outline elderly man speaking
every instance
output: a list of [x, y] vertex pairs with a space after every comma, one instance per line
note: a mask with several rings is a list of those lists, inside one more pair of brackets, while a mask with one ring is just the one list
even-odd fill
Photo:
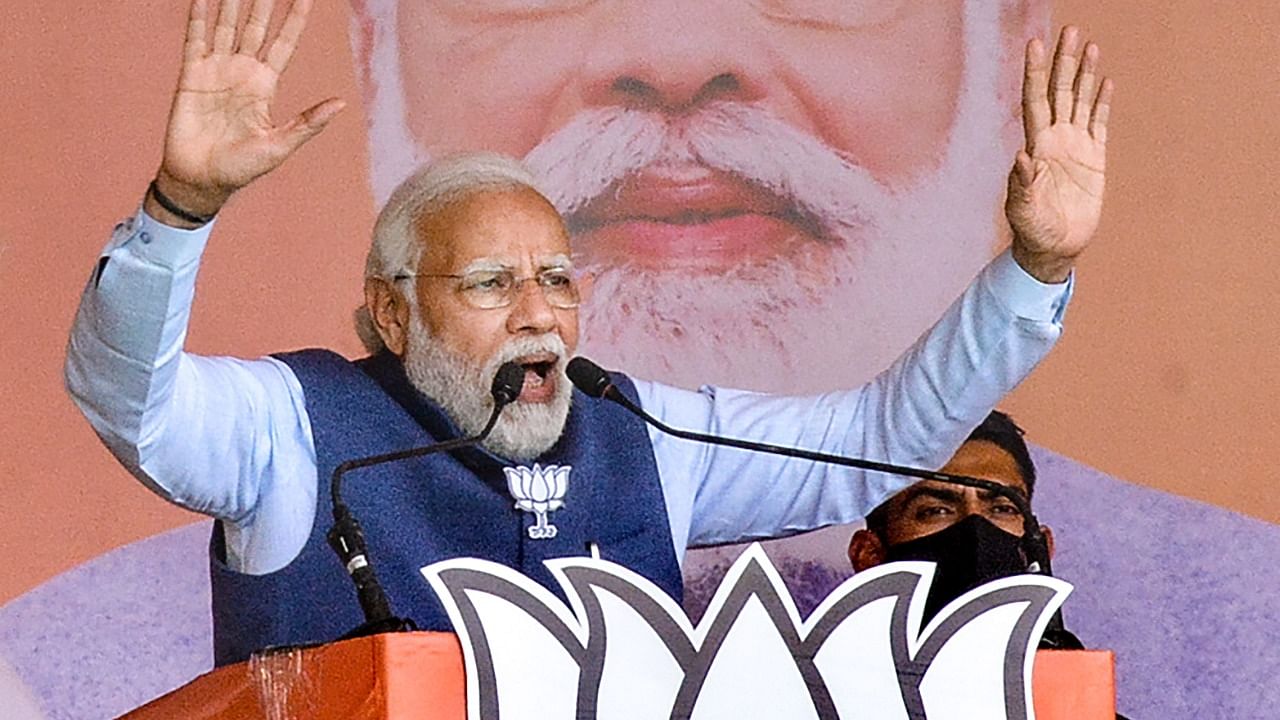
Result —
[[[108, 447], [138, 479], [168, 500], [217, 518], [211, 549], [216, 662], [235, 662], [263, 646], [332, 640], [362, 620], [343, 570], [324, 543], [331, 506], [324, 480], [344, 461], [476, 433], [492, 411], [489, 386], [499, 366], [512, 360], [524, 371], [523, 388], [481, 448], [421, 458], [354, 473], [346, 483], [348, 503], [359, 513], [392, 605], [429, 629], [449, 629], [448, 619], [417, 570], [444, 557], [471, 556], [502, 562], [554, 587], [544, 559], [584, 553], [588, 544], [680, 597], [680, 561], [686, 547], [783, 535], [859, 518], [908, 484], [902, 479], [697, 445], [655, 434], [621, 409], [574, 393], [563, 370], [578, 340], [578, 307], [590, 282], [576, 274], [564, 222], [517, 162], [493, 155], [456, 156], [427, 167], [399, 187], [377, 220], [366, 269], [363, 334], [376, 353], [355, 363], [320, 349], [246, 361], [183, 352], [198, 263], [216, 214], [234, 193], [279, 165], [342, 110], [340, 100], [325, 100], [283, 125], [271, 120], [270, 105], [305, 25], [310, 0], [294, 0], [273, 38], [271, 0], [254, 0], [243, 23], [236, 0], [222, 0], [214, 17], [209, 0], [194, 0], [160, 168], [138, 215], [118, 226], [85, 291], [70, 341], [66, 372], [71, 394]], [[864, 387], [807, 398], [783, 398], [708, 387], [696, 392], [615, 376], [620, 389], [670, 425], [911, 465], [940, 467], [1001, 397], [1027, 375], [1058, 338], [1074, 260], [1090, 241], [1100, 216], [1110, 84], [1096, 76], [1097, 49], [1068, 27], [1051, 64], [1039, 40], [1027, 46], [1024, 96], [1027, 145], [1014, 162], [1006, 209], [1015, 240], [902, 358]], [[536, 516], [509, 493], [506, 476], [554, 472], [565, 489], [562, 506]]]

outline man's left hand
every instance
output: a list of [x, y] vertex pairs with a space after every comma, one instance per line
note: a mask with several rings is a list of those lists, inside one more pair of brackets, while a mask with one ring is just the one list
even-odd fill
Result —
[[1100, 219], [1105, 176], [1105, 146], [1113, 83], [1096, 75], [1099, 51], [1094, 43], [1082, 44], [1078, 28], [1067, 26], [1061, 32], [1051, 70], [1045, 48], [1039, 39], [1033, 39], [1026, 48], [1023, 108], [1026, 148], [1019, 152], [1010, 176], [1005, 211], [1013, 231], [1013, 257], [1025, 271], [1046, 284], [1066, 281], [1078, 255], [1085, 249], [1095, 232]]

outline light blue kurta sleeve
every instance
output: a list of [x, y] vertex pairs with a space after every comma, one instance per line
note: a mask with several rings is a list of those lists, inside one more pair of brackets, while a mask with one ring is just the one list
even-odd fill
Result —
[[[301, 387], [289, 367], [277, 361], [198, 356], [183, 352], [199, 260], [211, 228], [183, 232], [140, 214], [118, 226], [87, 283], [69, 343], [65, 375], [70, 394], [111, 451], [144, 484], [178, 505], [226, 520], [228, 562], [234, 569], [259, 574], [281, 568], [297, 555], [311, 530], [316, 502], [315, 451]], [[859, 389], [806, 398], [782, 398], [712, 387], [693, 392], [638, 381], [643, 405], [672, 425], [702, 431], [928, 467], [941, 466], [976, 423], [1037, 364], [1056, 340], [1071, 286], [1043, 286], [1022, 272], [1006, 253], [991, 263], [934, 328], [879, 378]], [[873, 473], [862, 473], [708, 447], [651, 433], [678, 556], [687, 546], [773, 536], [856, 519], [910, 481]]]
[[[933, 469], [942, 467], [971, 431], [1047, 354], [1061, 333], [1061, 322], [1072, 284], [1044, 285], [1025, 273], [1007, 252], [994, 259], [937, 322], [890, 367], [861, 388], [806, 397], [784, 397], [711, 387], [694, 392], [643, 381], [636, 382], [642, 406], [676, 428]], [[914, 479], [712, 446], [666, 436], [651, 428], [650, 432], [678, 557], [686, 547], [774, 537], [857, 520]]]
[[263, 573], [282, 567], [301, 550], [313, 522], [316, 492], [314, 447], [301, 387], [289, 367], [273, 359], [249, 360], [200, 356], [183, 352], [198, 266], [211, 226], [188, 232], [161, 224], [141, 212], [116, 227], [84, 290], [69, 341], [64, 373], [71, 397], [110, 450], [131, 473], [152, 490], [180, 506], [225, 520], [229, 565], [245, 572]]

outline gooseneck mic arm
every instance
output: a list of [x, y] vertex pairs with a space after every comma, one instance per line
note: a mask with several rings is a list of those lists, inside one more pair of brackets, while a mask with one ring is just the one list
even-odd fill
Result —
[[518, 364], [509, 362], [501, 365], [490, 388], [494, 406], [486, 424], [478, 434], [415, 448], [346, 461], [336, 467], [331, 477], [331, 494], [334, 523], [327, 535], [328, 543], [338, 556], [355, 586], [365, 622], [345, 635], [343, 639], [380, 633], [416, 629], [414, 621], [397, 617], [392, 613], [389, 602], [370, 561], [363, 530], [341, 495], [341, 484], [344, 475], [352, 470], [449, 451], [478, 444], [492, 432], [503, 409], [518, 398], [523, 386], [524, 373]]
[[566, 373], [575, 386], [589, 396], [608, 399], [622, 406], [662, 432], [678, 438], [758, 452], [935, 481], [983, 490], [1007, 499], [1017, 507], [1024, 520], [1023, 546], [1029, 560], [1041, 574], [1052, 575], [1047, 544], [1039, 523], [1032, 512], [1027, 498], [1018, 490], [989, 480], [875, 461], [733, 438], [714, 436], [672, 427], [651, 416], [617, 389], [606, 371], [585, 358], [577, 357], [568, 362]]
[[[1053, 576], [1047, 541], [1038, 520], [1033, 514], [1027, 497], [1016, 489], [990, 480], [929, 470], [739, 439], [720, 437], [672, 427], [651, 416], [617, 389], [606, 371], [585, 358], [577, 357], [568, 362], [565, 372], [576, 387], [588, 396], [608, 399], [622, 406], [662, 432], [678, 438], [758, 452], [935, 481], [982, 490], [1007, 499], [1017, 508], [1023, 518], [1024, 530], [1022, 546], [1032, 570], [1047, 576]], [[1063, 649], [1080, 649], [1084, 645], [1065, 628], [1060, 610], [1051, 619], [1042, 637], [1042, 646]]]

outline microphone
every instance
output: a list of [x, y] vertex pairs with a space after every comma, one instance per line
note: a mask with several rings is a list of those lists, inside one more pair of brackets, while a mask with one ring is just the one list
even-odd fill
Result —
[[[1015, 489], [990, 480], [875, 461], [733, 438], [721, 437], [671, 427], [646, 412], [622, 393], [614, 384], [608, 372], [586, 358], [576, 356], [566, 365], [566, 373], [572, 383], [586, 395], [613, 401], [664, 433], [678, 438], [758, 452], [941, 482], [947, 484], [979, 489], [1007, 499], [1018, 509], [1023, 519], [1024, 529], [1022, 545], [1030, 563], [1029, 570], [1052, 577], [1051, 564], [1047, 541], [1026, 497]], [[1083, 647], [1063, 626], [1060, 613], [1056, 613], [1045, 633], [1048, 642], [1069, 649], [1078, 649]], [[1061, 633], [1071, 637], [1061, 639]]]
[[503, 409], [519, 397], [524, 383], [524, 370], [514, 362], [506, 362], [497, 370], [490, 391], [495, 404], [486, 424], [479, 433], [471, 437], [457, 438], [426, 446], [345, 461], [336, 467], [331, 477], [331, 494], [334, 524], [326, 535], [328, 543], [338, 556], [356, 588], [359, 602], [366, 621], [339, 639], [347, 639], [386, 632], [396, 632], [416, 629], [416, 624], [410, 619], [399, 618], [392, 613], [389, 602], [369, 559], [367, 546], [362, 528], [341, 496], [342, 477], [350, 471], [386, 463], [448, 451], [479, 444], [492, 432]]
[[566, 373], [572, 383], [580, 390], [591, 397], [608, 399], [622, 406], [649, 424], [674, 437], [752, 451], [929, 480], [984, 490], [1008, 499], [1018, 508], [1024, 519], [1024, 546], [1029, 558], [1043, 574], [1052, 575], [1045, 539], [1025, 497], [1018, 491], [1005, 485], [989, 480], [881, 462], [740, 439], [716, 436], [671, 427], [646, 412], [617, 389], [607, 371], [583, 357], [575, 357], [567, 364]]

